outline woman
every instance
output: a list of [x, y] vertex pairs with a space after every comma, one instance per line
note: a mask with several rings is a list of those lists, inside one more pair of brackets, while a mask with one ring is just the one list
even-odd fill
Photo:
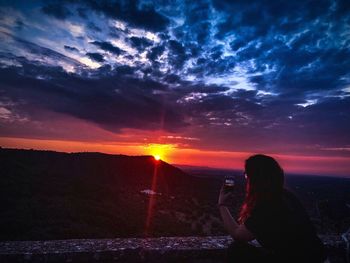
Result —
[[[269, 262], [322, 262], [326, 259], [324, 245], [318, 237], [314, 228], [305, 210], [297, 198], [290, 192], [283, 188], [284, 178], [284, 173], [278, 162], [271, 157], [258, 154], [260, 155], [254, 155], [247, 159], [245, 163], [245, 176], [247, 180], [246, 187], [246, 196], [239, 215], [238, 223], [233, 219], [228, 208], [228, 200], [232, 192], [226, 191], [224, 185], [221, 189], [218, 202], [219, 209], [225, 227], [234, 240], [229, 248], [228, 257], [228, 262], [260, 262], [265, 259]], [[255, 239], [256, 239], [262, 247], [256, 247], [249, 244], [247, 242]]]

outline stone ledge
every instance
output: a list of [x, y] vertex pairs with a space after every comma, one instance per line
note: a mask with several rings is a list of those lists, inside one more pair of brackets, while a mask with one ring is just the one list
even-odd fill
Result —
[[[229, 236], [212, 236], [208, 237], [171, 237], [149, 238], [126, 238], [104, 239], [81, 239], [61, 240], [39, 241], [16, 241], [0, 242], [0, 262], [91, 262], [160, 262], [177, 262], [188, 263], [192, 262], [201, 263], [220, 263], [225, 261], [226, 249], [232, 240]], [[330, 258], [331, 262], [345, 262], [345, 255], [346, 242], [339, 236], [320, 236], [330, 252]]]

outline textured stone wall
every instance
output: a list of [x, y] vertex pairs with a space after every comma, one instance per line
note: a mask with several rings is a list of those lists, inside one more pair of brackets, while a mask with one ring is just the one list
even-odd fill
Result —
[[[198, 263], [220, 263], [225, 261], [226, 249], [232, 239], [227, 236], [214, 236], [210, 237], [172, 237], [150, 238], [127, 238], [105, 239], [86, 239], [64, 240], [42, 241], [18, 241], [0, 242], [0, 263], [13, 262], [81, 262], [87, 262], [91, 263], [98, 262], [152, 262], [161, 263], [165, 262]], [[330, 262], [345, 262], [346, 252], [346, 242], [341, 236], [321, 236], [322, 239], [328, 248], [330, 253]]]

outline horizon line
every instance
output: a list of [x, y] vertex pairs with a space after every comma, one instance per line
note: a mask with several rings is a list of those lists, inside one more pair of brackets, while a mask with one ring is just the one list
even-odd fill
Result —
[[[112, 153], [93, 151], [65, 151], [45, 149], [24, 148], [8, 147], [4, 147], [0, 145], [0, 150], [17, 150], [45, 152], [50, 152], [70, 154], [87, 153], [95, 153], [109, 155], [119, 156], [138, 157], [149, 157], [153, 156], [154, 157], [152, 154], [136, 155], [131, 155], [119, 153]], [[198, 168], [204, 169], [219, 170], [237, 171], [244, 170], [239, 168], [219, 167], [208, 166], [194, 165], [183, 164], [177, 163], [173, 163], [160, 159], [161, 161], [171, 165], [180, 169], [182, 169], [180, 166]], [[285, 172], [285, 176], [305, 176], [320, 177], [345, 178], [350, 179], [349, 175], [326, 174], [318, 174], [298, 172]]]

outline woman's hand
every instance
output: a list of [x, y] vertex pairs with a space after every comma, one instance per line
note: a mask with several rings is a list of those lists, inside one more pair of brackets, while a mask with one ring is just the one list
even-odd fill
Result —
[[228, 201], [230, 197], [231, 195], [232, 197], [232, 192], [226, 190], [224, 184], [221, 188], [218, 200], [218, 204], [219, 206], [222, 205], [228, 205]]

